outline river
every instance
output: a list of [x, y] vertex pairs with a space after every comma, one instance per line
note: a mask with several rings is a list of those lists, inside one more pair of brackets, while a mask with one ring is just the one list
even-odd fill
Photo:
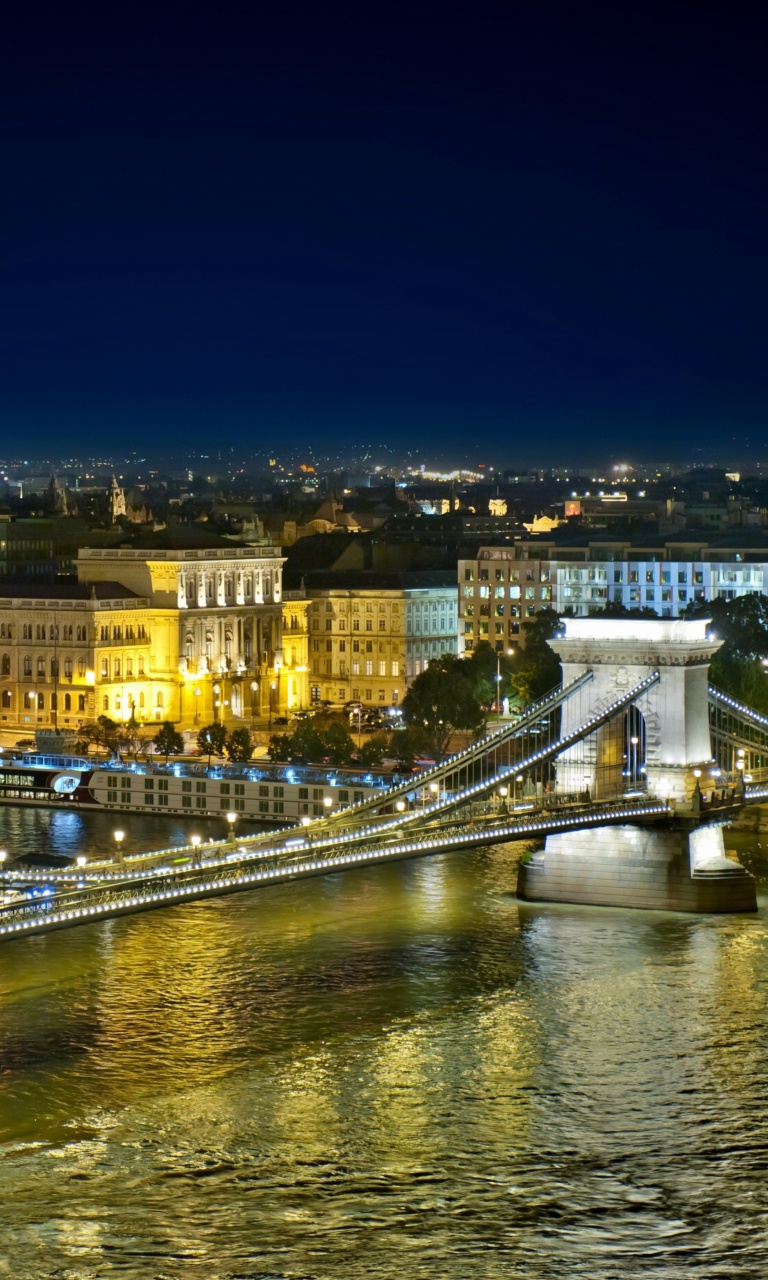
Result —
[[[588, 1280], [763, 1277], [768, 1270], [768, 930], [768, 858], [756, 837], [727, 836], [761, 882], [757, 916], [715, 918], [601, 909], [530, 906], [515, 900], [516, 853], [514, 845], [358, 871], [3, 944], [0, 951], [1, 1274], [17, 1280], [134, 1280], [346, 1280], [395, 1276], [483, 1280], [584, 1276]], [[110, 839], [113, 817], [3, 809], [0, 839], [17, 854], [45, 847], [96, 850]], [[124, 820], [128, 842], [162, 845], [185, 839], [183, 823], [140, 816]]]

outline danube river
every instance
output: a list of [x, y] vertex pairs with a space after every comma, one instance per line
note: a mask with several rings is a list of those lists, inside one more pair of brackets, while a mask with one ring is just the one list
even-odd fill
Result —
[[[352, 872], [1, 945], [0, 1079], [2, 1244], [0, 1273], [16, 1280], [134, 1280], [354, 1280], [364, 1277], [587, 1279], [761, 1277], [768, 1273], [768, 902], [755, 917], [703, 918], [602, 909], [530, 907], [515, 900], [516, 853], [512, 846]], [[12, 852], [108, 845], [114, 818], [2, 810], [0, 840]], [[181, 823], [124, 818], [130, 841], [164, 844], [184, 838]], [[768, 888], [768, 862], [755, 837], [726, 837]]]

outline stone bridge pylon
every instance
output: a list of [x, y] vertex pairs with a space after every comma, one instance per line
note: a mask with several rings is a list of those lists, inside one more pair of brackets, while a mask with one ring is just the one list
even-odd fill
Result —
[[564, 751], [557, 759], [557, 791], [588, 793], [595, 800], [642, 792], [671, 802], [675, 816], [664, 826], [614, 826], [548, 836], [544, 850], [520, 867], [518, 893], [523, 899], [704, 912], [756, 910], [755, 880], [732, 858], [725, 857], [722, 825], [701, 823], [701, 789], [714, 782], [729, 785], [716, 771], [709, 731], [708, 664], [721, 643], [710, 635], [708, 620], [565, 619], [565, 636], [550, 642], [562, 658], [564, 687], [588, 669], [594, 676], [563, 704], [561, 736], [654, 673], [658, 677], [627, 709], [588, 738]]

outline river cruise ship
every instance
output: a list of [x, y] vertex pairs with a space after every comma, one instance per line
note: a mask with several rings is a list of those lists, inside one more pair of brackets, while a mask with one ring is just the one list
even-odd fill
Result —
[[394, 781], [390, 774], [317, 766], [270, 764], [262, 761], [245, 764], [206, 764], [182, 761], [158, 762], [93, 761], [79, 756], [5, 750], [0, 757], [0, 803], [93, 808], [222, 818], [231, 813], [243, 818], [284, 825], [336, 811], [383, 791]]

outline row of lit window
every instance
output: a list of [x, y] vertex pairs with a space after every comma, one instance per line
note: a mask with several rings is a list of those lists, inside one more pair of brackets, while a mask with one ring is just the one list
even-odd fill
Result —
[[[361, 664], [359, 660], [352, 660], [350, 673], [346, 673], [345, 664], [341, 662], [338, 674], [342, 678], [348, 674], [355, 676], [362, 674], [369, 676], [375, 675], [373, 660], [365, 660], [364, 668], [361, 672]], [[381, 678], [387, 678], [387, 662], [381, 659], [378, 663], [378, 670], [376, 674]], [[394, 659], [391, 663], [391, 677], [399, 678], [400, 662]], [[334, 673], [332, 659], [326, 659], [324, 674], [331, 677]], [[315, 676], [321, 674], [318, 661], [313, 661], [312, 672]]]

